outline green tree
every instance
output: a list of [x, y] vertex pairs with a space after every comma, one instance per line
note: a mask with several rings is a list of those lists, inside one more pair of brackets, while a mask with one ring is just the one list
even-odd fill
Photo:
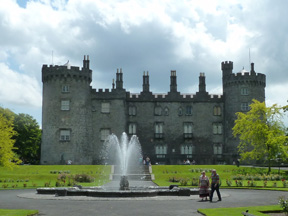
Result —
[[17, 164], [21, 162], [13, 150], [17, 149], [14, 146], [15, 141], [13, 137], [16, 133], [13, 128], [13, 119], [12, 115], [7, 111], [9, 110], [1, 109], [0, 116], [0, 165], [11, 168], [15, 167], [16, 165]]
[[270, 107], [266, 107], [265, 103], [254, 100], [250, 106], [250, 110], [246, 113], [236, 113], [237, 117], [235, 124], [233, 128], [233, 135], [240, 138], [240, 142], [238, 146], [238, 151], [242, 159], [254, 159], [258, 160], [263, 158], [268, 160], [268, 174], [271, 170], [271, 160], [274, 160], [280, 157], [283, 159], [286, 159], [288, 155], [287, 150], [287, 136], [285, 136], [285, 129], [284, 125], [282, 121], [283, 113], [283, 107], [280, 107], [275, 104]]
[[15, 151], [21, 159], [23, 162], [28, 163], [35, 164], [39, 164], [40, 156], [41, 133], [41, 130], [36, 120], [31, 116], [27, 114], [19, 113], [21, 114], [15, 115], [14, 122], [14, 129], [17, 133], [17, 135], [15, 145], [17, 148]]

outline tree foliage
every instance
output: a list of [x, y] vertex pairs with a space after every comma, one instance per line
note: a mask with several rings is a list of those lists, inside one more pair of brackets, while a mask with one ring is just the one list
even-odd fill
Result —
[[250, 111], [246, 113], [236, 113], [237, 117], [235, 124], [233, 128], [233, 134], [235, 137], [239, 137], [240, 141], [238, 148], [238, 152], [240, 153], [241, 159], [254, 159], [258, 160], [263, 158], [267, 160], [269, 168], [267, 172], [271, 172], [271, 160], [280, 159], [278, 158], [286, 159], [288, 155], [287, 150], [287, 137], [285, 134], [285, 129], [284, 125], [282, 121], [283, 114], [282, 112], [284, 107], [280, 107], [275, 104], [270, 107], [266, 107], [265, 103], [254, 100], [250, 107]]
[[0, 116], [0, 165], [4, 166], [5, 167], [13, 168], [17, 164], [21, 162], [18, 158], [14, 151], [12, 151], [16, 149], [14, 146], [15, 140], [12, 138], [14, 137], [16, 133], [13, 128], [13, 116], [11, 111], [6, 109], [1, 109]]
[[15, 151], [19, 156], [24, 163], [38, 164], [40, 159], [40, 154], [41, 134], [41, 130], [36, 120], [31, 116], [27, 114], [19, 113], [21, 114], [15, 115], [14, 122], [14, 128], [17, 133], [17, 135], [15, 145], [17, 148]]

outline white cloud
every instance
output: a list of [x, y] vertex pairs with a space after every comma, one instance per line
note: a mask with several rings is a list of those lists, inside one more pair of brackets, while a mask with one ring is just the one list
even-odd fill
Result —
[[29, 107], [29, 106], [36, 107], [41, 107], [42, 103], [41, 88], [39, 84], [36, 79], [23, 74], [20, 74], [9, 69], [7, 65], [0, 63], [0, 100], [3, 105], [12, 103], [18, 105]]
[[[81, 66], [83, 55], [89, 54], [93, 73], [93, 88], [111, 88], [111, 82], [115, 75], [116, 68], [122, 67], [124, 72], [124, 85], [126, 89], [135, 90], [142, 88], [142, 74], [144, 70], [150, 70], [150, 89], [159, 92], [169, 92], [169, 75], [171, 69], [176, 69], [178, 78], [178, 89], [183, 93], [195, 93], [198, 89], [198, 77], [200, 72], [205, 72], [208, 91], [216, 94], [221, 93], [221, 72], [220, 65], [222, 61], [230, 60], [234, 62], [234, 72], [238, 72], [244, 66], [248, 71], [249, 67], [248, 52], [250, 48], [256, 71], [267, 75], [267, 85], [266, 92], [267, 104], [271, 101], [282, 102], [284, 97], [279, 95], [287, 95], [288, 65], [286, 54], [288, 45], [285, 32], [288, 27], [286, 9], [288, 4], [285, 0], [276, 2], [256, 0], [204, 0], [200, 1], [156, 0], [125, 0], [121, 1], [109, 0], [28, 0], [25, 8], [18, 6], [16, 0], [6, 0], [0, 9], [0, 64], [2, 77], [1, 82], [1, 100], [8, 101], [11, 105], [20, 103], [40, 108], [41, 104], [34, 98], [41, 97], [41, 70], [42, 64], [51, 64], [53, 50], [53, 64], [64, 64], [68, 59], [74, 66]], [[11, 89], [7, 81], [13, 82], [16, 87]], [[10, 90], [11, 96], [6, 92]]]

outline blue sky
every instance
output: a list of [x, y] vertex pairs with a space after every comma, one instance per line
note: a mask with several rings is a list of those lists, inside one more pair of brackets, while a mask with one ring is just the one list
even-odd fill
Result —
[[115, 78], [116, 69], [122, 67], [124, 74], [124, 88], [133, 93], [139, 93], [142, 88], [142, 77], [143, 71], [149, 71], [150, 79], [150, 88], [155, 93], [164, 93], [169, 91], [170, 80], [170, 70], [177, 70], [178, 90], [182, 93], [195, 93], [198, 89], [198, 77], [200, 72], [204, 72], [206, 76], [207, 91], [211, 94], [222, 94], [221, 61], [234, 61], [234, 73], [238, 72], [243, 68], [250, 70], [249, 61], [255, 62], [255, 71], [267, 75], [266, 99], [267, 105], [278, 104], [287, 106], [288, 66], [287, 56], [288, 46], [287, 34], [288, 30], [287, 14], [288, 1], [274, 0], [203, 0], [199, 1], [157, 0], [124, 0], [120, 1], [108, 0], [5, 0], [0, 9], [0, 105], [17, 113], [26, 113], [32, 115], [41, 124], [42, 89], [41, 76], [41, 70], [42, 64], [52, 64], [52, 51], [54, 64], [63, 65], [69, 60], [72, 65], [82, 66], [83, 55], [89, 55], [93, 74], [92, 87], [97, 89], [102, 88], [111, 88], [112, 79]]

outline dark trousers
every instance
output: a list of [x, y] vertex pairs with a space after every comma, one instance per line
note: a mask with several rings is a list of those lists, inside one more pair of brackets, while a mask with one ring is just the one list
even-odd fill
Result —
[[212, 201], [214, 192], [216, 190], [218, 198], [218, 200], [222, 200], [221, 197], [221, 195], [219, 189], [219, 184], [212, 184], [211, 187], [210, 197], [210, 201]]

